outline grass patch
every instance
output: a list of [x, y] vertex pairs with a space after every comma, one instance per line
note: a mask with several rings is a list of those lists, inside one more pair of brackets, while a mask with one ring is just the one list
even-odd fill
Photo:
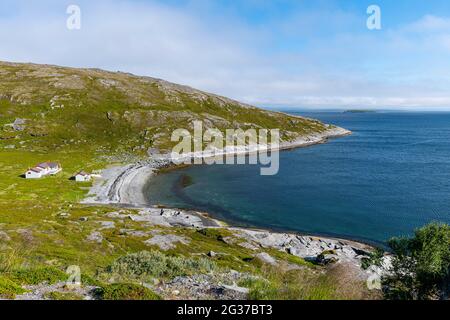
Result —
[[250, 277], [242, 280], [239, 285], [249, 288], [249, 298], [253, 300], [312, 300], [369, 299], [377, 299], [378, 297], [369, 293], [363, 283], [351, 278], [345, 277], [345, 270], [336, 268], [325, 273], [319, 272], [315, 272], [309, 268], [296, 269], [291, 270], [282, 266], [273, 267], [273, 266], [264, 265], [261, 269], [261, 274], [257, 277]]
[[113, 284], [97, 289], [96, 293], [100, 299], [105, 300], [161, 300], [161, 297], [149, 289], [140, 285], [135, 284], [131, 283], [116, 283], [118, 284]]
[[6, 299], [14, 299], [17, 294], [22, 294], [26, 292], [21, 286], [9, 279], [4, 277], [0, 276], [0, 297]]
[[71, 292], [65, 292], [53, 291], [55, 292], [51, 292], [44, 295], [44, 298], [51, 300], [84, 300], [82, 296], [78, 294]]
[[10, 278], [16, 282], [25, 285], [37, 285], [42, 283], [53, 284], [67, 279], [68, 275], [60, 270], [52, 267], [44, 267], [40, 268], [22, 269], [12, 271], [10, 274]]
[[130, 279], [138, 279], [143, 280], [153, 278], [164, 278], [171, 279], [177, 276], [185, 276], [195, 274], [208, 273], [217, 269], [215, 263], [205, 258], [190, 258], [169, 256], [157, 251], [143, 251], [138, 253], [129, 254], [118, 259], [107, 269], [110, 274], [117, 275], [121, 278]]

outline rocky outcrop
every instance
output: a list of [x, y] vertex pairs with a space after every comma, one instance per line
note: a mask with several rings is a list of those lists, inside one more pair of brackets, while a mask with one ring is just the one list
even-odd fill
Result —
[[[240, 245], [250, 248], [259, 247], [263, 249], [276, 249], [304, 259], [311, 262], [326, 265], [334, 263], [340, 263], [352, 268], [363, 278], [367, 276], [361, 268], [361, 258], [368, 257], [373, 248], [364, 244], [346, 240], [317, 237], [296, 235], [297, 234], [278, 233], [267, 231], [243, 229], [244, 228], [231, 228], [236, 236], [246, 241]], [[273, 260], [268, 260], [267, 255], [262, 258], [272, 264]], [[262, 257], [260, 253], [259, 257]]]
[[145, 244], [152, 246], [157, 246], [162, 250], [167, 250], [175, 248], [177, 243], [185, 244], [189, 244], [190, 240], [186, 238], [171, 234], [166, 234], [164, 235], [156, 235], [151, 238], [151, 239], [144, 241]]
[[150, 288], [161, 295], [170, 299], [183, 299], [214, 300], [246, 300], [249, 290], [246, 288], [240, 287], [236, 284], [242, 279], [249, 276], [233, 270], [227, 273], [211, 274], [204, 274], [182, 277], [177, 277], [167, 283], [163, 283], [156, 286], [151, 286]]

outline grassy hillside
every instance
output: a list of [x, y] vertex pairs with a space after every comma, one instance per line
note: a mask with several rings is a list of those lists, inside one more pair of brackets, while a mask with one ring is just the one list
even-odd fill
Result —
[[[291, 139], [300, 135], [324, 130], [325, 126], [320, 122], [257, 109], [231, 100], [169, 83], [160, 80], [98, 70], [74, 69], [26, 64], [0, 63], [0, 298], [11, 298], [30, 291], [54, 290], [46, 292], [44, 297], [50, 299], [79, 299], [84, 293], [63, 287], [49, 287], [48, 284], [67, 280], [66, 268], [72, 265], [80, 266], [84, 291], [91, 285], [99, 286], [98, 297], [105, 299], [143, 299], [174, 298], [169, 282], [176, 276], [194, 277], [199, 271], [212, 282], [237, 284], [250, 288], [249, 297], [255, 299], [275, 298], [282, 299], [328, 299], [365, 298], [370, 296], [361, 281], [357, 279], [343, 281], [340, 272], [314, 265], [284, 252], [261, 248], [256, 251], [243, 247], [228, 230], [198, 230], [191, 228], [152, 226], [113, 215], [137, 214], [136, 210], [82, 205], [78, 201], [85, 196], [91, 183], [78, 183], [69, 179], [71, 175], [81, 169], [90, 171], [103, 168], [111, 162], [110, 156], [119, 156], [124, 154], [143, 155], [148, 147], [168, 149], [171, 131], [176, 128], [188, 128], [192, 120], [202, 119], [208, 126], [222, 128], [282, 128], [284, 139]], [[27, 180], [20, 177], [29, 166], [48, 160], [59, 161], [65, 170], [58, 175], [37, 180]], [[144, 242], [155, 235], [171, 235], [185, 238], [189, 243], [179, 243], [171, 249], [162, 253], [159, 247]], [[278, 260], [279, 264], [276, 268], [266, 264], [255, 258], [255, 254], [265, 252]], [[141, 286], [141, 282], [149, 282], [160, 291], [156, 294]], [[199, 298], [189, 292], [181, 292], [179, 298]], [[241, 278], [234, 279], [236, 270]], [[218, 254], [207, 256], [212, 250]], [[46, 283], [47, 287], [38, 287]]]
[[[193, 120], [203, 120], [205, 127], [212, 127], [221, 129], [232, 128], [252, 128], [281, 129], [282, 140], [290, 140], [309, 133], [323, 131], [326, 127], [318, 121], [263, 110], [222, 97], [202, 92], [191, 88], [170, 83], [162, 80], [123, 73], [116, 73], [93, 69], [77, 69], [43, 65], [6, 63], [0, 61], [0, 143], [8, 146], [28, 150], [56, 151], [89, 146], [100, 152], [124, 152], [143, 153], [150, 147], [166, 150], [171, 147], [170, 136], [175, 128], [191, 128]], [[9, 125], [17, 119], [26, 122], [17, 131]]]

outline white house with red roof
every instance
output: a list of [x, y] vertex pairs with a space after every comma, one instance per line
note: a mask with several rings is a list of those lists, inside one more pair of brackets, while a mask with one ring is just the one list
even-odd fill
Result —
[[87, 182], [91, 180], [91, 174], [88, 173], [84, 171], [80, 171], [73, 177], [75, 177], [75, 181], [80, 182]]
[[28, 169], [25, 174], [25, 178], [28, 179], [38, 179], [48, 175], [54, 175], [58, 173], [62, 170], [62, 168], [60, 164], [55, 162], [44, 162], [39, 164], [34, 167]]

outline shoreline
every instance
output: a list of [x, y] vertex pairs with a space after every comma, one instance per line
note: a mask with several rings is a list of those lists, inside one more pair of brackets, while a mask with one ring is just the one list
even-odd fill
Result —
[[[146, 198], [144, 191], [145, 186], [151, 177], [156, 174], [161, 170], [175, 170], [179, 167], [183, 167], [186, 165], [176, 165], [170, 160], [170, 156], [166, 156], [158, 159], [151, 159], [138, 162], [133, 164], [119, 165], [112, 165], [102, 171], [101, 178], [95, 180], [86, 198], [81, 201], [81, 204], [90, 205], [103, 205], [144, 210], [160, 209], [167, 210], [174, 210], [185, 213], [189, 216], [196, 217], [203, 221], [204, 226], [225, 227], [264, 231], [279, 233], [283, 231], [267, 228], [251, 227], [235, 225], [230, 221], [224, 221], [214, 218], [210, 213], [193, 210], [188, 210], [176, 208], [165, 208], [151, 204]], [[346, 129], [334, 126], [326, 131], [308, 136], [302, 137], [290, 142], [282, 142], [277, 150], [290, 150], [324, 143], [331, 139], [347, 136], [353, 133]], [[298, 232], [290, 231], [289, 234], [295, 234], [303, 236], [307, 236], [338, 240], [344, 240], [338, 237], [332, 236], [321, 236]], [[236, 155], [249, 154], [253, 151], [246, 149], [231, 152], [224, 151], [223, 155], [232, 154]], [[373, 244], [351, 239], [345, 240], [366, 245], [373, 246]], [[198, 155], [193, 155], [192, 158], [198, 157]]]
[[[275, 233], [295, 234], [300, 236], [351, 242], [360, 244], [360, 245], [373, 247], [382, 244], [374, 241], [358, 239], [345, 238], [341, 238], [337, 235], [317, 234], [310, 234], [306, 232], [292, 231], [284, 231], [280, 229], [274, 229], [262, 227], [243, 226], [238, 224], [234, 225], [232, 221], [225, 221], [214, 218], [210, 213], [193, 210], [163, 207], [150, 204], [146, 198], [143, 190], [146, 184], [152, 176], [157, 174], [161, 170], [176, 170], [178, 166], [173, 163], [167, 158], [145, 160], [134, 164], [120, 165], [114, 165], [107, 168], [102, 171], [102, 178], [95, 181], [86, 198], [80, 202], [86, 205], [104, 205], [145, 210], [174, 210], [185, 213], [189, 216], [198, 217], [203, 221], [203, 225], [207, 227], [223, 227], [263, 231]], [[331, 139], [352, 135], [351, 131], [338, 127], [334, 127], [326, 132], [303, 137], [291, 142], [284, 142], [280, 144], [279, 150], [288, 150], [310, 146], [324, 143]], [[241, 153], [249, 154], [249, 150], [241, 151]]]
[[[100, 179], [95, 181], [86, 198], [80, 202], [86, 204], [94, 204], [123, 205], [133, 207], [147, 207], [152, 206], [146, 199], [143, 189], [150, 178], [160, 170], [164, 169], [169, 170], [177, 169], [177, 165], [170, 160], [170, 154], [161, 158], [145, 160], [132, 164], [110, 166], [102, 171]], [[306, 147], [324, 143], [331, 139], [352, 135], [351, 131], [338, 127], [333, 127], [327, 131], [299, 138], [293, 141], [280, 143], [279, 147], [270, 149], [273, 151], [280, 151]], [[254, 147], [251, 146], [231, 151], [223, 150], [222, 153], [218, 153], [214, 156], [252, 154]], [[192, 158], [206, 158], [208, 155], [192, 153], [187, 157]]]
[[[241, 226], [214, 218], [210, 213], [193, 210], [189, 210], [152, 205], [145, 199], [144, 188], [149, 179], [161, 169], [166, 169], [170, 170], [177, 167], [167, 158], [164, 159], [153, 159], [123, 166], [113, 166], [106, 169], [102, 172], [103, 179], [95, 182], [87, 198], [83, 200], [81, 204], [112, 206], [124, 209], [132, 209], [137, 210], [138, 214], [125, 214], [117, 213], [119, 217], [126, 218], [149, 225], [172, 227], [178, 226], [192, 228], [225, 228], [229, 230], [237, 237], [244, 241], [241, 246], [256, 251], [262, 248], [270, 248], [285, 252], [312, 262], [338, 261], [351, 269], [363, 280], [367, 279], [368, 273], [361, 269], [361, 261], [369, 256], [379, 245], [354, 239], [345, 239], [338, 236], [326, 236], [304, 233], [296, 231], [284, 231], [268, 228]], [[310, 146], [323, 143], [330, 139], [350, 135], [350, 131], [337, 127], [323, 133], [307, 137], [303, 137], [292, 142], [280, 144], [280, 150], [285, 150]]]

